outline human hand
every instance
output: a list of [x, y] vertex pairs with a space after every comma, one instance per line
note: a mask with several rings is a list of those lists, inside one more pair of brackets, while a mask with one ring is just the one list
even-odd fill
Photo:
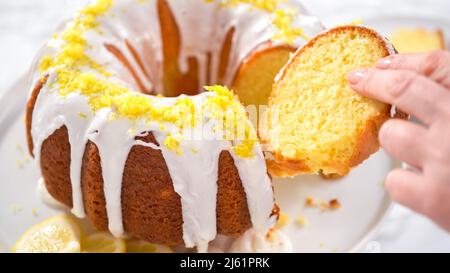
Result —
[[379, 140], [382, 147], [391, 155], [409, 164], [415, 169], [396, 169], [391, 171], [386, 178], [386, 187], [393, 200], [427, 216], [441, 226], [450, 231], [450, 51], [437, 51], [423, 54], [394, 55], [380, 60], [373, 68], [354, 71], [348, 75], [348, 82], [351, 88], [360, 94], [392, 105], [422, 121], [422, 125], [398, 119], [391, 119], [384, 123], [379, 133]]

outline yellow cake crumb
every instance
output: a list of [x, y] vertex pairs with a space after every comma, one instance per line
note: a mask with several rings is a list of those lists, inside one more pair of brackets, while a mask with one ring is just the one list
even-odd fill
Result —
[[[290, 62], [288, 67], [281, 73], [273, 86], [263, 130], [260, 130], [260, 136], [268, 145], [268, 149], [274, 153], [279, 159], [279, 166], [283, 167], [284, 162], [302, 162], [295, 166], [285, 167], [290, 170], [286, 174], [273, 167], [275, 175], [288, 176], [301, 173], [308, 173], [315, 174], [322, 172], [326, 175], [333, 174], [346, 175], [350, 170], [356, 155], [359, 151], [361, 138], [370, 130], [377, 130], [376, 127], [388, 118], [389, 105], [362, 96], [353, 91], [348, 85], [346, 76], [348, 72], [356, 68], [372, 67], [379, 58], [386, 56], [387, 50], [374, 34], [368, 34], [360, 28], [348, 26], [348, 30], [338, 28], [320, 36], [312, 42], [310, 46], [298, 52]], [[373, 144], [374, 151], [378, 144]]]
[[342, 206], [341, 205], [340, 201], [336, 198], [334, 198], [328, 201], [323, 200], [319, 199], [316, 199], [310, 196], [308, 196], [305, 201], [305, 205], [306, 207], [315, 208], [319, 208], [323, 211], [330, 210], [336, 210], [340, 208]]
[[316, 205], [316, 201], [315, 200], [312, 196], [308, 196], [305, 201], [305, 205], [308, 207], [312, 207]]
[[304, 227], [309, 224], [309, 219], [304, 216], [300, 216], [295, 219], [296, 224], [300, 227]]
[[278, 229], [280, 229], [287, 225], [289, 221], [289, 215], [282, 213], [280, 213], [278, 220], [275, 227]]
[[338, 209], [342, 206], [341, 205], [338, 199], [333, 199], [329, 201], [329, 207], [332, 209]]

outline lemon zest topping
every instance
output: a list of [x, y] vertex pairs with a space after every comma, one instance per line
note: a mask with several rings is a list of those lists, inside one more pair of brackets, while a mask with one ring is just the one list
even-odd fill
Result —
[[292, 27], [295, 17], [298, 13], [293, 9], [288, 9], [284, 10], [280, 9], [274, 11], [274, 15], [273, 24], [280, 30], [274, 37], [275, 40], [280, 40], [289, 44], [294, 43], [297, 38], [300, 37], [308, 41], [310, 38], [309, 36], [305, 35], [303, 29], [299, 27]]
[[277, 229], [281, 229], [287, 225], [289, 223], [290, 219], [289, 215], [288, 214], [280, 213], [279, 217], [277, 221], [276, 226]]
[[106, 13], [112, 5], [113, 0], [98, 0], [98, 1], [88, 6], [78, 13], [72, 22], [68, 24], [65, 30], [60, 34], [54, 35], [53, 39], [61, 39], [64, 43], [61, 49], [55, 57], [47, 56], [43, 57], [38, 67], [42, 74], [51, 68], [59, 68], [59, 70], [67, 70], [71, 72], [79, 67], [86, 66], [96, 70], [106, 76], [111, 75], [102, 66], [91, 59], [85, 52], [87, 46], [87, 42], [84, 37], [84, 33], [89, 30], [95, 29], [98, 26], [97, 17]]

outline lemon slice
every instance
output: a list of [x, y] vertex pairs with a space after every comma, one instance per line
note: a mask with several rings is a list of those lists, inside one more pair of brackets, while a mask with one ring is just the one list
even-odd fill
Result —
[[128, 240], [126, 244], [126, 248], [128, 253], [173, 253], [173, 251], [170, 247], [162, 245], [149, 243], [145, 241], [139, 240]]
[[15, 244], [11, 252], [32, 253], [80, 253], [80, 229], [77, 223], [70, 217], [66, 215], [60, 215], [48, 219], [31, 227], [26, 231], [22, 235]]
[[104, 232], [96, 233], [87, 236], [83, 238], [81, 248], [82, 252], [89, 253], [126, 253], [126, 245], [124, 240], [120, 238], [116, 238], [108, 233]]

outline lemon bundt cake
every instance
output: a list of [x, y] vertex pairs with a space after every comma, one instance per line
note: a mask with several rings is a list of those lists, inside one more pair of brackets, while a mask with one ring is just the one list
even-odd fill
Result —
[[[57, 200], [70, 207], [76, 216], [88, 218], [98, 230], [108, 230], [115, 236], [131, 235], [151, 242], [168, 245], [181, 244], [204, 251], [217, 234], [239, 236], [252, 227], [262, 233], [271, 227], [276, 216], [272, 187], [261, 148], [243, 107], [233, 93], [217, 84], [233, 86], [233, 82], [255, 82], [250, 77], [258, 77], [258, 73], [248, 73], [243, 64], [247, 58], [261, 59], [266, 54], [251, 54], [264, 43], [285, 60], [286, 49], [304, 43], [304, 36], [321, 30], [321, 24], [312, 17], [301, 14], [298, 6], [287, 1], [213, 0], [97, 0], [81, 10], [60, 32], [56, 33], [39, 55], [31, 73], [31, 89], [26, 118], [29, 148], [39, 164], [46, 189]], [[239, 84], [240, 94], [245, 94], [245, 84]], [[198, 94], [206, 84], [208, 92]]]
[[393, 47], [383, 38], [374, 31], [363, 27], [353, 26], [344, 26], [332, 29], [314, 38], [296, 52], [294, 56], [278, 75], [269, 99], [267, 117], [260, 129], [260, 136], [263, 143], [267, 144], [267, 150], [272, 152], [272, 157], [268, 161], [268, 168], [270, 173], [277, 176], [291, 176], [301, 173], [321, 173], [325, 175], [337, 174], [341, 176], [347, 174], [352, 167], [357, 165], [379, 149], [379, 145], [377, 136], [381, 124], [390, 117], [391, 106], [358, 95], [347, 85], [346, 74], [354, 69], [372, 66], [378, 59], [395, 53]]
[[431, 31], [421, 28], [414, 29], [406, 28], [398, 28], [390, 38], [392, 43], [398, 51], [400, 53], [417, 53], [438, 50], [446, 49], [444, 36], [442, 30], [431, 30]]

